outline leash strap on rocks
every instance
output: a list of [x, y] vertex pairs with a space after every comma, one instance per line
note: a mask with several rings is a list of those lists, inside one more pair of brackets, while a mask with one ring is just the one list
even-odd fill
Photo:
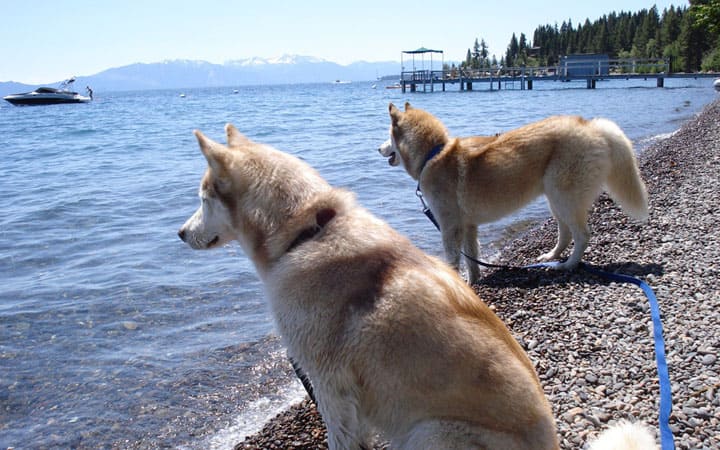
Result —
[[582, 268], [588, 272], [613, 281], [634, 284], [641, 288], [648, 299], [650, 307], [652, 320], [656, 361], [659, 382], [660, 398], [659, 422], [661, 446], [662, 450], [671, 450], [675, 448], [673, 435], [669, 425], [669, 418], [672, 410], [671, 389], [669, 374], [666, 358], [662, 324], [659, 306], [656, 296], [648, 284], [641, 280], [631, 276], [603, 271], [589, 266], [585, 263], [581, 263]]
[[292, 365], [294, 371], [297, 377], [301, 382], [307, 393], [312, 402], [318, 405], [314, 394], [314, 390], [311, 382], [306, 374], [293, 358], [288, 355], [288, 358]]
[[[665, 350], [665, 346], [659, 305], [654, 292], [648, 284], [638, 278], [627, 275], [609, 272], [598, 269], [581, 262], [580, 267], [589, 273], [611, 281], [634, 284], [642, 289], [649, 303], [653, 325], [654, 344], [660, 392], [659, 419], [661, 450], [675, 450], [673, 434], [669, 426], [669, 419], [672, 409], [671, 388]], [[484, 267], [517, 270], [522, 270], [536, 268], [547, 268], [555, 266], [558, 262], [539, 263], [522, 266], [498, 265], [484, 262], [470, 256], [461, 251], [462, 255], [472, 261]], [[415, 192], [423, 206], [423, 212], [440, 232], [440, 226], [436, 219], [424, 200], [419, 183]]]

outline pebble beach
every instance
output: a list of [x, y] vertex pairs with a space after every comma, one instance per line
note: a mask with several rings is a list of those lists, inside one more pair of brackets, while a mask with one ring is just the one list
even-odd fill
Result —
[[[720, 362], [717, 357], [720, 345], [720, 247], [717, 230], [720, 224], [720, 100], [716, 100], [671, 136], [645, 149], [640, 157], [641, 172], [649, 191], [650, 219], [641, 225], [628, 218], [613, 201], [604, 195], [595, 203], [590, 220], [592, 236], [584, 261], [597, 269], [634, 276], [646, 281], [656, 293], [661, 311], [672, 392], [673, 409], [670, 421], [677, 449], [720, 449]], [[647, 299], [637, 286], [610, 282], [581, 270], [569, 273], [541, 269], [525, 270], [488, 269], [474, 290], [498, 315], [529, 354], [554, 411], [561, 449], [579, 449], [609, 425], [621, 419], [643, 422], [657, 433], [659, 393], [652, 334], [653, 327]], [[235, 445], [235, 449], [327, 449], [325, 428], [312, 402], [306, 399], [271, 420], [260, 432]], [[514, 265], [528, 264], [554, 245], [557, 231], [554, 221], [549, 220], [507, 244], [497, 262]]]

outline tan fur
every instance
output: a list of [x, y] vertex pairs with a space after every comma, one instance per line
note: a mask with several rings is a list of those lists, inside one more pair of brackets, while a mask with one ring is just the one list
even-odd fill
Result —
[[[558, 259], [573, 238], [575, 245], [572, 255], [557, 268], [572, 269], [579, 263], [589, 240], [587, 217], [591, 205], [603, 189], [607, 189], [623, 208], [639, 220], [647, 218], [647, 196], [630, 142], [615, 124], [605, 119], [586, 120], [579, 117], [555, 116], [497, 136], [451, 138], [442, 123], [428, 112], [407, 105], [404, 113], [390, 103], [391, 139], [379, 149], [395, 165], [401, 162], [409, 174], [418, 181], [424, 196], [440, 224], [446, 256], [451, 265], [459, 267], [461, 248], [466, 255], [477, 259], [477, 225], [497, 220], [515, 211], [542, 194], [546, 195], [550, 208], [558, 223], [558, 245], [539, 260]], [[468, 260], [470, 283], [477, 281], [479, 274], [478, 265]], [[425, 163], [427, 155], [438, 145], [443, 147], [439, 154]]]
[[397, 449], [559, 449], [553, 417], [531, 362], [500, 320], [449, 266], [415, 248], [406, 238], [356, 204], [351, 193], [330, 187], [314, 170], [296, 158], [241, 138], [233, 126], [226, 126], [230, 147], [220, 146], [197, 131], [198, 141], [209, 166], [201, 185], [201, 207], [181, 228], [178, 235], [196, 249], [211, 248], [234, 238], [239, 241], [258, 269], [278, 329], [288, 350], [313, 382], [320, 412], [327, 426], [330, 449], [367, 449], [378, 432]]

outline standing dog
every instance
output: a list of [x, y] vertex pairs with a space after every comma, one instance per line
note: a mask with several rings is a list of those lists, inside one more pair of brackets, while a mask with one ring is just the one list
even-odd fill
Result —
[[[485, 137], [450, 138], [444, 125], [430, 113], [412, 107], [406, 102], [404, 113], [391, 103], [389, 109], [391, 121], [390, 138], [378, 150], [394, 166], [401, 164], [416, 181], [440, 225], [446, 258], [453, 267], [459, 267], [461, 248], [467, 256], [477, 259], [477, 224], [495, 221], [513, 212], [544, 193], [558, 225], [558, 241], [553, 250], [537, 258], [542, 261], [558, 259], [573, 239], [575, 248], [569, 258], [555, 267], [562, 269], [574, 269], [580, 261], [589, 241], [588, 215], [590, 207], [604, 188], [637, 220], [646, 220], [648, 213], [646, 189], [640, 177], [631, 143], [618, 126], [607, 119], [586, 120], [580, 117], [560, 116], [552, 117], [497, 136]], [[477, 282], [480, 268], [468, 258], [469, 282]]]
[[[236, 239], [253, 262], [263, 283], [278, 330], [289, 352], [313, 381], [319, 410], [327, 426], [330, 449], [370, 449], [372, 438], [378, 431], [398, 449], [558, 449], [554, 419], [530, 360], [501, 321], [446, 264], [420, 251], [396, 231], [357, 205], [349, 192], [332, 188], [312, 168], [294, 157], [246, 139], [229, 123], [226, 127], [228, 146], [215, 143], [198, 131], [194, 132], [209, 166], [200, 185], [201, 206], [179, 231], [180, 238], [195, 249], [210, 249]], [[614, 429], [623, 438], [638, 432], [654, 446], [648, 431], [631, 425], [628, 432]]]

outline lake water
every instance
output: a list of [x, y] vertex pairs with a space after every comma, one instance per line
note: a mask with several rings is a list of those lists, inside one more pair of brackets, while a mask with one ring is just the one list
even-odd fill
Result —
[[[441, 255], [440, 236], [421, 213], [413, 182], [401, 168], [391, 168], [375, 149], [387, 138], [389, 101], [402, 105], [406, 100], [441, 117], [453, 135], [492, 134], [558, 113], [604, 116], [617, 121], [639, 148], [675, 130], [716, 97], [711, 79], [699, 80], [667, 80], [665, 89], [657, 89], [653, 80], [599, 82], [597, 90], [586, 90], [584, 83], [535, 83], [535, 90], [488, 91], [482, 84], [472, 92], [404, 93], [368, 83], [247, 87], [182, 91], [155, 91], [116, 93], [96, 92], [93, 104], [23, 107], [0, 104], [0, 190], [5, 198], [0, 231], [0, 448], [228, 448], [259, 428], [269, 416], [305, 395], [288, 368], [252, 266], [236, 244], [208, 252], [193, 251], [176, 237], [176, 230], [198, 206], [197, 188], [205, 163], [191, 131], [196, 128], [223, 142], [223, 125], [229, 121], [255, 140], [267, 143], [305, 159], [333, 184], [353, 190], [363, 205], [384, 219], [429, 253]], [[480, 229], [483, 253], [490, 258], [501, 242], [530, 224], [549, 216], [543, 201], [538, 201], [513, 217]]]

